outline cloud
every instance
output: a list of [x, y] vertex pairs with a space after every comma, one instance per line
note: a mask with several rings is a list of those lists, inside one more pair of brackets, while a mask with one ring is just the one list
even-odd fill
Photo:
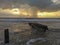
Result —
[[[60, 0], [57, 0], [56, 2], [55, 0], [0, 0], [0, 7], [4, 7], [4, 8], [12, 8], [12, 5], [14, 5], [15, 7], [19, 7], [21, 4], [27, 4], [30, 5], [31, 7], [34, 6], [42, 10], [46, 10], [46, 11], [49, 11], [50, 10], [50, 11], [53, 10], [54, 12], [55, 10], [60, 10]], [[55, 2], [54, 1], [55, 1]]]
[[36, 6], [43, 9], [47, 7], [53, 3], [49, 0], [32, 0], [31, 3], [32, 6]]
[[52, 3], [48, 8], [49, 10], [56, 11], [60, 10], [60, 0], [55, 0], [57, 1], [51, 0], [53, 1], [53, 5]]

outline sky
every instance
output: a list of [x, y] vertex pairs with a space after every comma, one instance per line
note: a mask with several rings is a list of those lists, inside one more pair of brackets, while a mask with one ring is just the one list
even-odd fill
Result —
[[[25, 6], [23, 5], [27, 4], [31, 7], [28, 8], [32, 7], [36, 7], [42, 11], [53, 12], [60, 11], [60, 0], [0, 0], [0, 8], [10, 9], [11, 8], [17, 8], [21, 7], [21, 5]], [[27, 7], [28, 7], [28, 6], [27, 5]], [[24, 8], [25, 8], [25, 7], [24, 6]]]
[[31, 6], [35, 6], [41, 9], [48, 9], [53, 10], [51, 9], [56, 10], [60, 10], [60, 0], [0, 0], [0, 7], [1, 7], [5, 8], [4, 7], [8, 8], [12, 7], [13, 4], [15, 7], [19, 7], [19, 5], [24, 4], [29, 4]]

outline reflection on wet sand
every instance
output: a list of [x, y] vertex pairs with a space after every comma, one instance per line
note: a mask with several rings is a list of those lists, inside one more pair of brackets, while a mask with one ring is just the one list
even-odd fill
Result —
[[[4, 38], [1, 37], [5, 37], [3, 36], [4, 33], [3, 32], [4, 32], [4, 29], [8, 28], [10, 32], [9, 36], [10, 35], [10, 42], [9, 45], [27, 45], [28, 42], [28, 45], [45, 45], [46, 44], [47, 45], [55, 44], [55, 41], [56, 43], [59, 42], [59, 40], [60, 40], [59, 37], [60, 37], [60, 32], [59, 32], [59, 29], [57, 33], [56, 31], [51, 31], [54, 30], [54, 27], [56, 27], [57, 28], [57, 26], [59, 27], [59, 25], [60, 23], [52, 23], [52, 22], [49, 22], [47, 23], [47, 22], [38, 22], [42, 24], [42, 23], [46, 25], [46, 23], [51, 30], [47, 31], [44, 34], [34, 34], [34, 33], [32, 33], [32, 30], [31, 27], [27, 23], [16, 23], [16, 22], [15, 23], [12, 23], [12, 22], [0, 22], [0, 39], [2, 39], [2, 40], [0, 40], [0, 42], [2, 42], [2, 43], [0, 43], [2, 45], [3, 44]], [[53, 24], [52, 26], [55, 26], [51, 28], [51, 24]], [[54, 24], [58, 24], [58, 25], [54, 25]], [[42, 41], [42, 40], [46, 40], [46, 41]], [[40, 40], [40, 39], [42, 39]], [[33, 40], [31, 41], [31, 40]], [[58, 41], [56, 42], [56, 41]], [[53, 28], [53, 29], [52, 28]], [[38, 39], [39, 39], [39, 40]], [[42, 42], [41, 41], [42, 41]], [[31, 44], [30, 44], [31, 43]]]

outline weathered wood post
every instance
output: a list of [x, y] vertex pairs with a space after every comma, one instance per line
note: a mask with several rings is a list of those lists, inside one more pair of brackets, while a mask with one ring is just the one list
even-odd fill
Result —
[[4, 43], [9, 43], [9, 29], [5, 29], [4, 32]]

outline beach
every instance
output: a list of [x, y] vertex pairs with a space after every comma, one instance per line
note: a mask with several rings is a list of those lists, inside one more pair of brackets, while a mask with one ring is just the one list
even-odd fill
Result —
[[5, 44], [4, 41], [4, 29], [7, 29], [8, 27], [9, 31], [9, 40], [10, 42], [5, 45], [60, 45], [60, 22], [39, 22], [37, 23], [43, 24], [48, 26], [49, 30], [47, 31], [43, 34], [33, 34], [32, 31], [31, 27], [28, 25], [28, 22], [0, 22], [0, 45], [4, 45]]

